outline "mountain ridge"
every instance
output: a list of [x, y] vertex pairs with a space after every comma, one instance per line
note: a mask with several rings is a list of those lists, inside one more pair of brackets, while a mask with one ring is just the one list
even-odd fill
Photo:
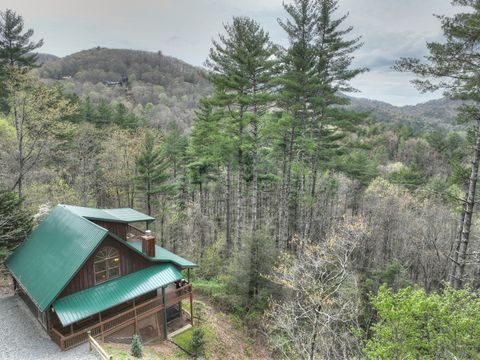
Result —
[[[166, 56], [160, 52], [97, 47], [80, 51], [60, 58], [50, 54], [39, 54], [40, 76], [47, 80], [64, 82], [67, 91], [96, 100], [104, 97], [110, 101], [120, 101], [126, 103], [132, 109], [139, 105], [153, 104], [154, 110], [153, 123], [159, 126], [163, 126], [174, 119], [181, 122], [185, 128], [190, 128], [195, 116], [194, 112], [201, 97], [211, 94], [211, 86], [205, 78], [206, 70], [171, 56]], [[353, 110], [369, 113], [374, 120], [384, 123], [407, 125], [418, 131], [433, 128], [447, 129], [455, 128], [456, 109], [462, 103], [444, 98], [432, 100], [414, 105], [396, 106], [380, 100], [348, 96], [351, 102], [348, 107]], [[109, 86], [120, 82], [127, 77], [130, 85], [130, 95], [127, 99], [125, 93]]]

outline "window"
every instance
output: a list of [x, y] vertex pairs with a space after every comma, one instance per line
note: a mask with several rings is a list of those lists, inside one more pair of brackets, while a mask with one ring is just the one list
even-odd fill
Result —
[[119, 251], [112, 247], [105, 247], [98, 252], [95, 256], [94, 261], [95, 283], [98, 284], [106, 281], [112, 279], [116, 278], [120, 276], [120, 264]]

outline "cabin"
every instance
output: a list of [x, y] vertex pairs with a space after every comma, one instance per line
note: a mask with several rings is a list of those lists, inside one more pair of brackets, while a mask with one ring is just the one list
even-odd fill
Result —
[[120, 342], [130, 342], [133, 335], [137, 334], [146, 342], [155, 339], [164, 339], [172, 332], [193, 323], [192, 288], [190, 281], [190, 270], [195, 264], [155, 244], [155, 236], [148, 229], [154, 218], [129, 208], [117, 209], [98, 209], [58, 204], [47, 217], [6, 260], [6, 266], [12, 277], [16, 294], [22, 299], [54, 342], [64, 351], [88, 341], [88, 334], [103, 341]]

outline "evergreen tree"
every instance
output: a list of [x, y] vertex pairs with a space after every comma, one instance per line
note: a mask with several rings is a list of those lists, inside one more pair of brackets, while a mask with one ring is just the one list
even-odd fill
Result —
[[138, 335], [134, 335], [132, 338], [131, 347], [130, 351], [132, 356], [138, 358], [142, 358], [143, 354], [143, 346], [141, 340], [141, 339]]
[[23, 241], [31, 230], [33, 222], [33, 218], [31, 213], [23, 208], [24, 199], [18, 196], [14, 191], [0, 187], [0, 265], [3, 264], [4, 258], [6, 255]]
[[276, 52], [276, 48], [270, 40], [268, 35], [257, 22], [246, 17], [234, 17], [233, 23], [225, 25], [226, 35], [220, 35], [220, 40], [213, 43], [207, 64], [211, 71], [209, 78], [214, 87], [214, 95], [210, 100], [213, 105], [226, 110], [226, 117], [221, 125], [227, 128], [228, 135], [236, 139], [235, 150], [237, 161], [237, 226], [236, 237], [237, 245], [241, 247], [241, 241], [244, 219], [243, 209], [244, 205], [244, 195], [245, 159], [247, 154], [251, 158], [253, 190], [252, 199], [252, 231], [256, 231], [258, 220], [258, 163], [259, 131], [261, 119], [272, 99], [270, 91], [275, 64], [273, 57]]
[[478, 69], [480, 65], [480, 39], [478, 35], [478, 29], [480, 25], [480, 2], [476, 0], [453, 0], [452, 5], [469, 7], [470, 11], [458, 13], [452, 17], [442, 16], [437, 16], [440, 20], [446, 42], [430, 42], [426, 44], [430, 54], [425, 57], [426, 62], [413, 58], [402, 58], [396, 65], [396, 70], [412, 72], [418, 76], [413, 82], [420, 91], [427, 91], [444, 90], [444, 95], [453, 99], [468, 100], [469, 104], [464, 106], [460, 109], [459, 120], [469, 125], [473, 134], [473, 153], [468, 186], [463, 204], [464, 208], [461, 217], [461, 224], [452, 260], [451, 285], [458, 290], [463, 286], [466, 268], [470, 238], [470, 234], [475, 203], [476, 187], [480, 162], [480, 81], [478, 75]]
[[[332, 157], [341, 154], [340, 141], [347, 132], [355, 129], [355, 125], [361, 117], [338, 106], [348, 104], [348, 99], [340, 94], [356, 91], [349, 84], [350, 80], [367, 69], [352, 68], [353, 53], [362, 45], [359, 38], [346, 39], [353, 27], [341, 29], [348, 15], [335, 19], [335, 14], [338, 8], [338, 1], [330, 0], [296, 0], [285, 7], [290, 19], [279, 22], [289, 37], [290, 45], [283, 57], [284, 69], [283, 74], [279, 81], [281, 85], [279, 101], [282, 108], [289, 112], [290, 117], [286, 118], [286, 131], [282, 137], [284, 151], [281, 207], [279, 225], [281, 230], [279, 236], [282, 243], [288, 240], [294, 230], [310, 238], [313, 219], [314, 198], [316, 198], [318, 170], [320, 165], [330, 161]], [[307, 199], [310, 206], [305, 207], [305, 213], [301, 215], [303, 222], [302, 229], [287, 229], [289, 216], [287, 207], [290, 201], [291, 165], [295, 151], [298, 155], [298, 165], [308, 167], [308, 188], [304, 178], [296, 182], [303, 187], [302, 198]], [[305, 170], [300, 170], [300, 177], [305, 177]]]
[[115, 124], [121, 127], [125, 126], [127, 122], [127, 117], [129, 112], [126, 106], [122, 103], [118, 103], [113, 106], [113, 115], [112, 117]]
[[90, 97], [87, 96], [85, 100], [82, 103], [82, 105], [80, 109], [82, 122], [83, 121], [94, 123], [95, 121], [95, 109], [90, 98]]
[[95, 114], [95, 122], [98, 126], [102, 126], [110, 124], [112, 121], [112, 109], [110, 105], [107, 100], [103, 99], [102, 99], [97, 106]]
[[[209, 165], [205, 169], [211, 172], [218, 170], [218, 166], [225, 167], [225, 192], [224, 196], [225, 200], [225, 231], [226, 245], [225, 254], [227, 258], [230, 256], [233, 248], [232, 231], [232, 215], [231, 202], [233, 201], [232, 186], [232, 163], [234, 160], [234, 148], [236, 144], [236, 140], [229, 136], [229, 130], [221, 125], [225, 115], [224, 109], [216, 109], [211, 103], [210, 99], [203, 99], [196, 113], [197, 117], [192, 129], [189, 139], [187, 154], [191, 162], [196, 163], [195, 168], [201, 163]], [[205, 178], [214, 178], [215, 175], [209, 173]], [[191, 176], [194, 169], [189, 166]]]
[[286, 21], [278, 19], [279, 23], [288, 36], [289, 40], [289, 47], [283, 54], [281, 59], [282, 65], [282, 74], [277, 81], [281, 87], [278, 98], [279, 106], [286, 111], [288, 115], [279, 118], [275, 128], [278, 133], [278, 145], [282, 154], [282, 183], [279, 195], [280, 208], [278, 212], [278, 222], [276, 234], [276, 241], [283, 244], [290, 236], [289, 225], [289, 208], [291, 189], [292, 162], [302, 160], [303, 156], [301, 140], [307, 126], [307, 120], [310, 116], [308, 108], [312, 94], [314, 67], [315, 69], [315, 48], [314, 44], [316, 17], [315, 2], [311, 0], [296, 0], [291, 3], [283, 5], [289, 17]]
[[194, 357], [194, 359], [196, 359], [200, 357], [204, 354], [206, 342], [205, 339], [204, 330], [200, 327], [195, 327], [193, 330], [191, 340], [189, 345]]
[[166, 190], [166, 181], [170, 175], [166, 172], [168, 164], [163, 150], [156, 142], [157, 139], [153, 132], [149, 131], [145, 135], [143, 146], [137, 159], [137, 169], [138, 173], [137, 180], [137, 186], [145, 195], [147, 213], [152, 216], [152, 196]]
[[[43, 45], [43, 40], [36, 42], [30, 41], [33, 34], [33, 29], [24, 30], [24, 24], [23, 17], [19, 15], [9, 8], [4, 11], [0, 11], [0, 82], [6, 81], [9, 67], [20, 67], [29, 69], [35, 66], [37, 59], [37, 55], [32, 52]], [[9, 108], [7, 101], [8, 94], [5, 87], [0, 87], [0, 111], [7, 113]]]

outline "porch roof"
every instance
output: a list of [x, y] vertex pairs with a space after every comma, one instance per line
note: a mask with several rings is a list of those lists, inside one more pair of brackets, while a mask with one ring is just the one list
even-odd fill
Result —
[[60, 205], [67, 209], [79, 216], [83, 217], [90, 220], [96, 220], [126, 223], [142, 222], [145, 221], [150, 222], [156, 220], [153, 217], [130, 208], [106, 209], [102, 209], [83, 207], [76, 206], [70, 205]]
[[121, 304], [154, 290], [165, 286], [178, 280], [182, 279], [182, 275], [173, 264], [159, 264], [101, 284], [59, 299], [54, 302], [52, 306], [63, 326], [67, 326], [83, 319]]
[[160, 262], [172, 262], [177, 265], [183, 268], [190, 268], [197, 267], [196, 264], [157, 245], [155, 245], [155, 256], [151, 257], [146, 255], [142, 252], [142, 245], [141, 241], [128, 241], [124, 243], [143, 256], [153, 261]]

